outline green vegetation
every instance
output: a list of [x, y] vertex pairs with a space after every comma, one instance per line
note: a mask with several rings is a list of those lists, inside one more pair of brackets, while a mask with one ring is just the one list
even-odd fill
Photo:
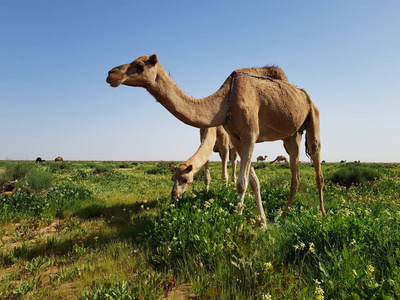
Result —
[[64, 162], [65, 169], [54, 163], [30, 164], [26, 172], [23, 162], [0, 162], [1, 186], [8, 186], [14, 181], [13, 194], [0, 196], [0, 298], [33, 299], [158, 299], [177, 294], [196, 295], [201, 299], [400, 299], [400, 167], [396, 164], [324, 164], [323, 168], [326, 184], [324, 188], [327, 218], [320, 217], [314, 171], [310, 164], [300, 164], [301, 184], [292, 209], [285, 222], [280, 216], [287, 200], [290, 183], [290, 171], [285, 164], [260, 166], [256, 171], [260, 179], [263, 204], [269, 222], [266, 230], [258, 227], [254, 197], [248, 192], [245, 201], [246, 205], [242, 216], [236, 213], [237, 196], [234, 183], [225, 187], [220, 181], [221, 163], [210, 163], [212, 181], [210, 191], [205, 193], [201, 178], [195, 181], [183, 198], [171, 201], [170, 162]]
[[370, 182], [374, 181], [380, 178], [380, 174], [378, 170], [370, 166], [364, 166], [359, 163], [353, 163], [349, 164], [346, 164], [332, 175], [330, 179], [333, 183], [339, 184], [344, 186], [349, 187], [353, 185], [361, 185]]
[[27, 174], [27, 177], [26, 177], [28, 189], [36, 194], [38, 194], [43, 191], [45, 191], [51, 188], [52, 184], [52, 175], [49, 173], [44, 171], [38, 170], [34, 170]]

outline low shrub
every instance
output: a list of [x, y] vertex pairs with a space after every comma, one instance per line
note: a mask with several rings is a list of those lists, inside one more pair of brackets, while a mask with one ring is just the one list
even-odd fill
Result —
[[21, 192], [17, 192], [11, 195], [4, 196], [0, 196], [0, 220], [15, 220], [20, 218], [30, 216], [28, 217], [50, 216], [63, 215], [67, 212], [74, 212], [87, 205], [89, 205], [91, 200], [93, 199], [92, 194], [89, 190], [80, 187], [66, 186], [55, 186], [53, 190], [45, 197], [41, 195], [37, 195], [32, 193]]
[[170, 167], [173, 163], [174, 162], [163, 161], [158, 163], [157, 163], [156, 167], [145, 171], [145, 174], [165, 174], [169, 173], [174, 172], [174, 169]]
[[146, 174], [156, 175], [159, 174], [165, 174], [169, 172], [169, 171], [164, 169], [158, 168], [151, 168], [153, 169], [146, 170], [145, 173]]
[[380, 178], [380, 174], [377, 170], [370, 167], [364, 166], [357, 164], [347, 164], [333, 174], [329, 179], [333, 183], [348, 187], [355, 185], [361, 185], [367, 183], [368, 181], [372, 181], [376, 180]]
[[27, 182], [28, 190], [36, 194], [38, 194], [43, 191], [50, 189], [52, 185], [53, 177], [51, 174], [44, 171], [38, 170], [34, 170], [29, 173], [28, 174], [26, 178]]
[[96, 165], [94, 170], [93, 173], [94, 174], [100, 174], [112, 171], [113, 167], [109, 165]]
[[5, 173], [3, 178], [5, 178], [8, 180], [13, 181], [25, 178], [25, 177], [29, 172], [32, 169], [33, 165], [32, 163], [24, 162], [10, 162], [5, 165]]

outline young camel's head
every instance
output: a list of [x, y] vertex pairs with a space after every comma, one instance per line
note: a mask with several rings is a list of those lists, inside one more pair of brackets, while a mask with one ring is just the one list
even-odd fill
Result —
[[172, 198], [177, 198], [183, 195], [183, 194], [193, 182], [194, 175], [193, 166], [191, 165], [187, 165], [183, 162], [180, 166], [175, 168], [175, 172], [173, 176], [172, 177], [172, 181], [174, 181], [174, 185], [171, 194]]
[[128, 86], [145, 87], [150, 84], [154, 82], [157, 74], [157, 70], [156, 66], [158, 62], [158, 58], [156, 54], [149, 56], [147, 55], [141, 56], [129, 64], [125, 64], [112, 69], [108, 72], [108, 76], [106, 80], [110, 85], [112, 87], [117, 87], [122, 84]]

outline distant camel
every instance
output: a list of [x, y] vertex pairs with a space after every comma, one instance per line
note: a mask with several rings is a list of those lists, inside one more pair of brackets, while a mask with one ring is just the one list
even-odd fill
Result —
[[323, 161], [320, 163], [325, 164], [326, 163], [325, 160], [321, 160]]
[[345, 160], [341, 160], [340, 163], [345, 163], [347, 161]]
[[59, 156], [55, 158], [55, 162], [63, 162], [63, 158], [60, 156]]
[[263, 156], [265, 157], [261, 156], [258, 156], [257, 158], [257, 162], [263, 162], [267, 157], [267, 155]]
[[44, 159], [43, 161], [41, 157], [37, 157], [36, 161], [34, 162], [39, 163], [45, 162], [44, 161]]
[[218, 152], [222, 160], [222, 174], [221, 178], [226, 184], [228, 181], [228, 175], [227, 168], [228, 154], [229, 154], [232, 167], [232, 179], [234, 183], [236, 180], [236, 164], [237, 152], [230, 143], [229, 136], [222, 126], [212, 127], [200, 130], [201, 144], [195, 154], [185, 162], [183, 162], [180, 166], [175, 168], [175, 172], [172, 178], [174, 185], [171, 194], [172, 198], [176, 198], [181, 196], [193, 182], [194, 176], [204, 164], [205, 168], [204, 181], [206, 190], [208, 191], [211, 180], [209, 169], [209, 158], [213, 151]]
[[[190, 97], [179, 88], [159, 62], [157, 54], [140, 56], [131, 63], [115, 67], [108, 72], [107, 82], [112, 87], [117, 87], [121, 84], [134, 87], [143, 87], [162, 105], [172, 114], [185, 124], [199, 128], [207, 128], [222, 125], [229, 134], [233, 145], [240, 155], [240, 171], [236, 186], [239, 197], [238, 206], [238, 214], [243, 213], [245, 193], [249, 183], [254, 193], [258, 216], [261, 223], [266, 227], [266, 218], [261, 197], [259, 180], [251, 163], [252, 154], [256, 143], [268, 141], [283, 140], [285, 149], [290, 156], [290, 163], [292, 178], [288, 200], [285, 211], [289, 211], [300, 183], [299, 172], [299, 159], [302, 134], [306, 130], [306, 142], [307, 152], [314, 163], [321, 213], [326, 216], [323, 200], [323, 189], [324, 181], [320, 163], [321, 142], [320, 137], [320, 122], [319, 111], [306, 91], [298, 88], [284, 80], [277, 80], [265, 75], [266, 68], [251, 68], [237, 69], [227, 78], [218, 91], [211, 95], [200, 99]], [[284, 74], [280, 68], [275, 69]]]
[[287, 157], [285, 157], [281, 155], [282, 156], [277, 156], [275, 160], [270, 162], [271, 164], [277, 162], [283, 162], [281, 161], [288, 163], [287, 159], [285, 158]]

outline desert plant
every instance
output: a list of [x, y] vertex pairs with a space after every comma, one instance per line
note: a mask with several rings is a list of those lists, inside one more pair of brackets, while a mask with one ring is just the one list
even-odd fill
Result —
[[38, 170], [34, 170], [30, 172], [29, 172], [26, 178], [28, 187], [28, 190], [35, 193], [36, 194], [38, 194], [43, 191], [46, 191], [51, 188], [53, 179], [53, 177], [51, 174], [44, 171]]
[[104, 173], [109, 172], [113, 169], [113, 167], [109, 165], [96, 165], [94, 170], [93, 173], [94, 174], [100, 174]]
[[170, 173], [168, 172], [170, 171], [163, 168], [157, 167], [155, 168], [149, 169], [145, 171], [145, 174], [157, 175], [158, 174], [165, 174]]
[[33, 165], [32, 163], [24, 162], [8, 162], [5, 166], [5, 175], [4, 175], [8, 180], [13, 181], [25, 178], [25, 177], [31, 169], [32, 169]]
[[376, 180], [380, 178], [380, 173], [375, 169], [371, 167], [363, 166], [359, 164], [347, 164], [341, 168], [337, 171], [329, 178], [331, 182], [344, 186], [349, 187], [353, 185], [361, 185], [367, 182]]

